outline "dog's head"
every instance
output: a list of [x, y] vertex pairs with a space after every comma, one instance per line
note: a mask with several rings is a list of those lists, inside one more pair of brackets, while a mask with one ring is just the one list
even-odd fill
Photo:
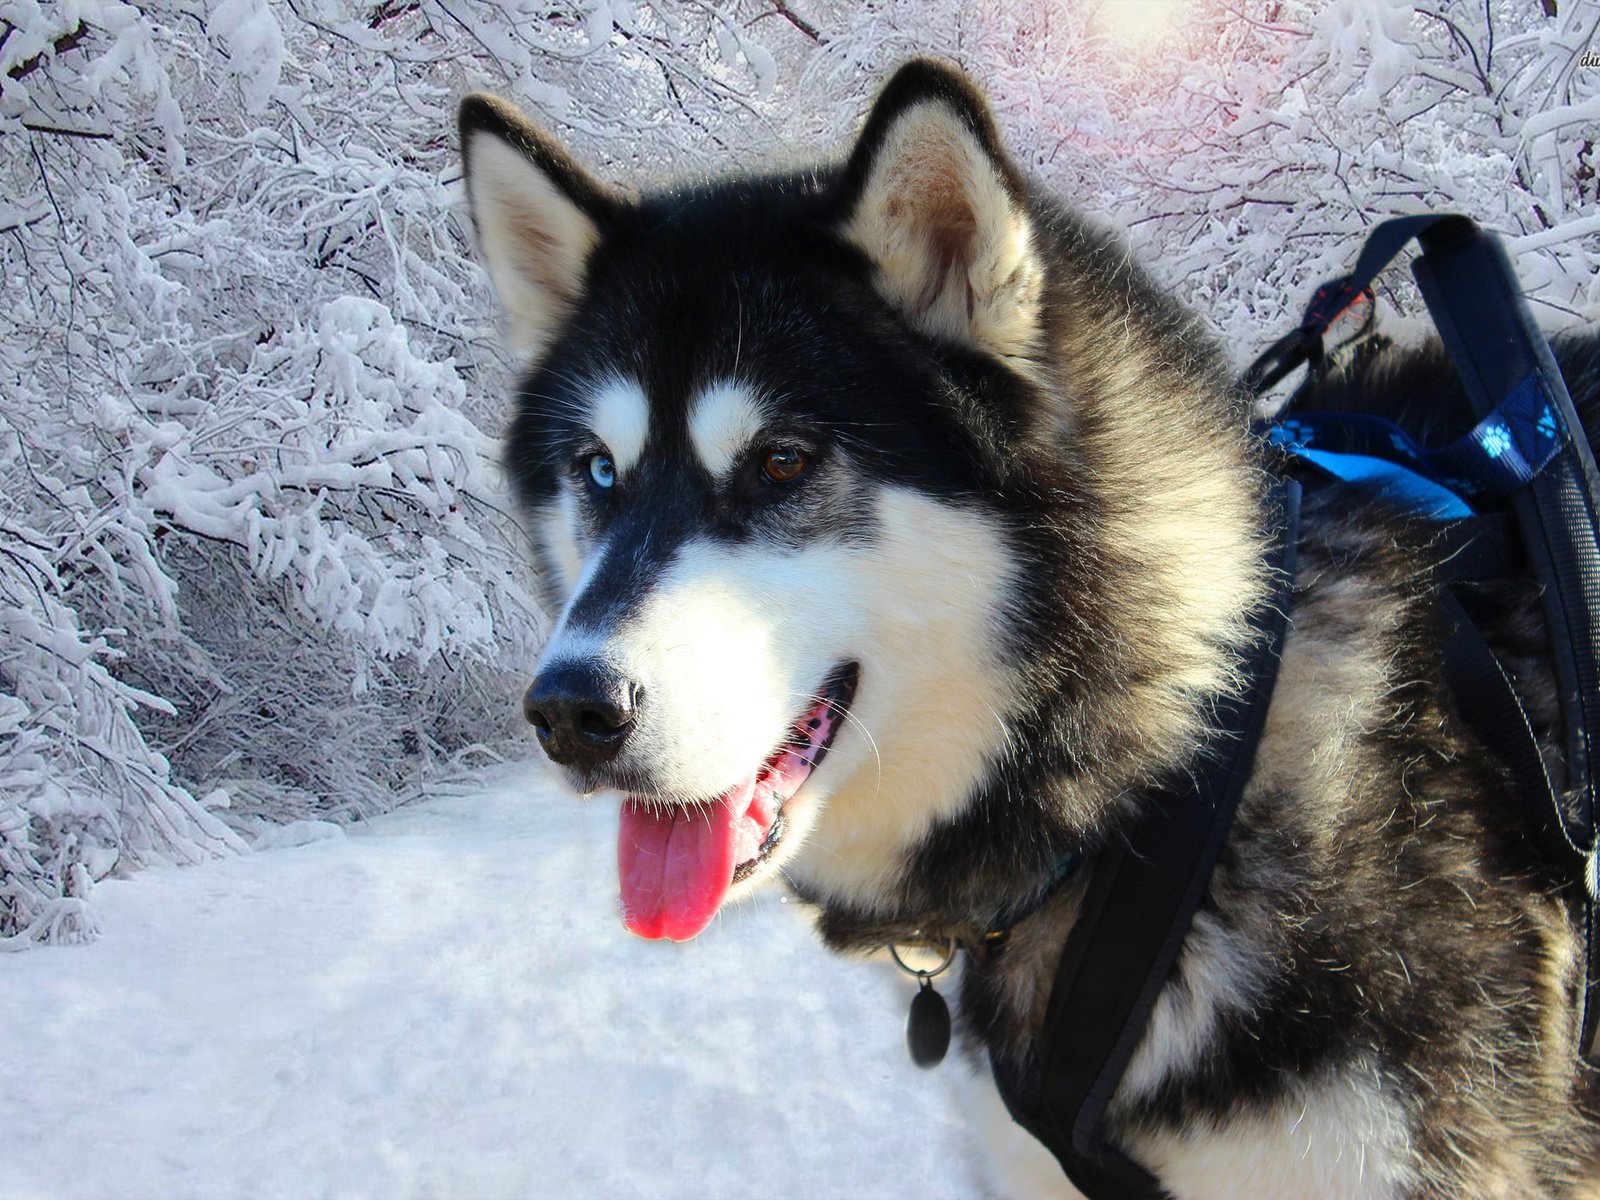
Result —
[[[459, 118], [473, 221], [516, 348], [528, 360], [505, 458], [539, 546], [539, 572], [558, 617], [524, 703], [541, 745], [577, 790], [623, 792], [619, 863], [626, 924], [642, 936], [684, 939], [699, 933], [725, 901], [786, 869], [813, 894], [871, 907], [903, 870], [908, 852], [962, 812], [1013, 748], [1018, 707], [1037, 698], [1017, 630], [1050, 617], [1065, 581], [1051, 578], [1075, 534], [1034, 521], [1043, 493], [1070, 505], [1059, 441], [1064, 422], [1051, 373], [1038, 219], [980, 94], [953, 69], [921, 61], [902, 68], [880, 96], [844, 165], [812, 173], [733, 179], [629, 200], [601, 184], [508, 104], [469, 96]], [[1094, 589], [1081, 588], [1073, 628], [1093, 628]]]

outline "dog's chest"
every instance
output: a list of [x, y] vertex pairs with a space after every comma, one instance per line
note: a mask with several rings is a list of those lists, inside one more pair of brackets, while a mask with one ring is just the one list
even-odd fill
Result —
[[1244, 1114], [1216, 1129], [1206, 1122], [1180, 1131], [1140, 1132], [1129, 1137], [1129, 1148], [1156, 1173], [1170, 1193], [1181, 1200], [1214, 1200], [1250, 1195], [1255, 1200], [1301, 1200], [1310, 1194], [1330, 1200], [1386, 1200], [1402, 1193], [1409, 1179], [1406, 1155], [1407, 1133], [1396, 1104], [1377, 1090], [1371, 1078], [1349, 1070], [1327, 1080], [1309, 1084], [1260, 1113]]
[[[1333, 1200], [1387, 1200], [1403, 1193], [1411, 1180], [1405, 1152], [1407, 1134], [1395, 1103], [1377, 1091], [1370, 1077], [1348, 1072], [1310, 1087], [1261, 1111], [1215, 1125], [1206, 1122], [1182, 1129], [1129, 1131], [1125, 1146], [1156, 1172], [1164, 1188], [1177, 1200], [1303, 1200], [1308, 1194]], [[1082, 1200], [1049, 1153], [1010, 1120], [990, 1081], [976, 1080], [967, 1099], [968, 1112], [989, 1159], [991, 1183], [1001, 1195], [1019, 1200]]]

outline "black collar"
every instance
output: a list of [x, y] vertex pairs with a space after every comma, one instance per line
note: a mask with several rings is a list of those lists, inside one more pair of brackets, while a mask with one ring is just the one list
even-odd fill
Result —
[[1063, 886], [1078, 875], [1086, 860], [1086, 856], [1082, 851], [1071, 850], [1063, 853], [1056, 861], [1048, 878], [1033, 896], [1020, 904], [1003, 908], [987, 923], [980, 940], [984, 945], [995, 945], [1005, 940], [1013, 928], [1042, 908]]

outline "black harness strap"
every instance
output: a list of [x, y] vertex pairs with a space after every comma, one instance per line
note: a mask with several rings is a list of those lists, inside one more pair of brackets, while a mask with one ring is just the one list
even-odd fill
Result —
[[1304, 363], [1319, 364], [1323, 354], [1323, 337], [1336, 318], [1368, 290], [1376, 277], [1410, 241], [1441, 221], [1465, 218], [1424, 214], [1393, 219], [1379, 224], [1369, 236], [1350, 275], [1319, 287], [1307, 308], [1300, 327], [1281, 338], [1256, 359], [1241, 377], [1240, 385], [1252, 395], [1260, 395]]
[[1588, 867], [1588, 853], [1574, 841], [1563, 818], [1561, 803], [1539, 752], [1537, 740], [1512, 683], [1480, 631], [1448, 587], [1439, 592], [1440, 611], [1449, 627], [1445, 656], [1446, 673], [1463, 716], [1489, 748], [1505, 761], [1519, 790], [1543, 853], [1567, 879], [1582, 879]]
[[[1245, 373], [1241, 385], [1258, 394], [1303, 363], [1319, 367], [1325, 330], [1413, 236], [1424, 247], [1412, 270], [1480, 423], [1460, 444], [1444, 448], [1410, 447], [1395, 429], [1396, 445], [1435, 467], [1465, 466], [1452, 484], [1505, 500], [1520, 546], [1540, 587], [1561, 707], [1567, 776], [1564, 796], [1550, 781], [1523, 704], [1483, 637], [1446, 586], [1441, 588], [1442, 613], [1452, 626], [1445, 667], [1464, 717], [1512, 770], [1519, 797], [1549, 859], [1571, 883], [1586, 934], [1587, 966], [1580, 1045], [1586, 1057], [1600, 1062], [1600, 883], [1596, 870], [1596, 825], [1600, 818], [1600, 559], [1600, 478], [1592, 448], [1546, 340], [1532, 317], [1501, 243], [1463, 216], [1433, 214], [1394, 219], [1373, 230], [1350, 276], [1319, 288], [1300, 327], [1268, 349]], [[1459, 522], [1465, 558], [1503, 551], [1509, 538], [1490, 526], [1506, 517], [1490, 510]], [[1363, 417], [1320, 413], [1322, 425], [1359, 435]], [[1480, 578], [1460, 560], [1446, 567], [1446, 576]]]
[[1541, 585], [1564, 726], [1569, 790], [1579, 801], [1574, 815], [1550, 793], [1542, 796], [1528, 786], [1521, 789], [1541, 830], [1559, 830], [1559, 838], [1545, 836], [1558, 850], [1563, 842], [1582, 858], [1573, 868], [1584, 892], [1583, 907], [1588, 937], [1588, 966], [1581, 1045], [1586, 1057], [1600, 1056], [1600, 925], [1597, 921], [1593, 852], [1597, 799], [1596, 754], [1600, 744], [1600, 549], [1596, 537], [1600, 476], [1589, 441], [1546, 341], [1533, 320], [1501, 245], [1462, 216], [1439, 218], [1419, 235], [1425, 251], [1412, 268], [1446, 347], [1480, 418], [1493, 410], [1503, 397], [1531, 381], [1564, 441], [1558, 453], [1511, 500], [1526, 552]]
[[1275, 572], [1273, 592], [1252, 617], [1257, 635], [1245, 665], [1248, 688], [1217, 703], [1212, 735], [1190, 774], [1166, 788], [1154, 790], [1126, 838], [1097, 851], [1082, 911], [1063, 949], [1037, 1054], [1037, 1071], [1022, 1079], [997, 1060], [995, 1076], [1012, 1115], [1056, 1156], [1069, 1178], [1086, 1196], [1136, 1200], [1162, 1200], [1166, 1195], [1152, 1175], [1103, 1140], [1103, 1117], [1133, 1055], [1202, 900], [1249, 774], [1271, 697], [1286, 632], [1298, 538], [1299, 484], [1288, 480], [1274, 494], [1276, 542], [1270, 560]]

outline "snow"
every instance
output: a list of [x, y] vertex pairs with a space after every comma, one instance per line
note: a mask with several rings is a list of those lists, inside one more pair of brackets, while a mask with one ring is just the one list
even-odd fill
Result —
[[0, 1082], [8, 1155], [0, 1198], [77, 1197], [748, 1197], [969, 1197], [979, 1192], [971, 1146], [952, 1099], [958, 1063], [921, 1073], [908, 1062], [901, 1029], [914, 984], [883, 963], [846, 961], [821, 949], [800, 906], [774, 893], [725, 914], [700, 940], [684, 945], [640, 942], [623, 932], [615, 908], [615, 805], [558, 796], [530, 766], [506, 770], [482, 792], [431, 798], [331, 837], [311, 823], [273, 848], [187, 868], [157, 868], [95, 888], [103, 934], [96, 944], [0, 956]]

